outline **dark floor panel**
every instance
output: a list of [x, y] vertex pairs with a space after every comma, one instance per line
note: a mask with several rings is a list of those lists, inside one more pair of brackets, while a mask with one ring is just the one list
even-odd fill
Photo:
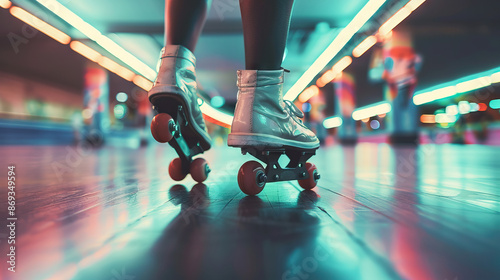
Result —
[[[206, 156], [213, 170], [206, 184], [197, 184], [189, 178], [177, 185], [168, 176], [167, 167], [174, 154], [168, 146], [158, 145], [138, 150], [110, 148], [88, 150], [69, 146], [65, 147], [0, 147], [1, 161], [4, 166], [15, 163], [17, 172], [17, 272], [13, 274], [2, 269], [3, 279], [307, 279], [500, 279], [499, 241], [500, 229], [500, 148], [481, 146], [428, 145], [415, 148], [394, 148], [388, 145], [361, 144], [353, 148], [332, 147], [322, 149], [313, 160], [322, 174], [319, 186], [311, 191], [302, 191], [296, 182], [268, 184], [259, 197], [246, 197], [237, 186], [236, 177], [239, 166], [251, 157], [241, 155], [238, 150], [224, 147], [214, 148]], [[6, 209], [6, 192], [2, 191], [0, 207]], [[2, 253], [7, 251], [5, 239], [1, 239]], [[6, 219], [6, 212], [2, 210], [2, 220]]]

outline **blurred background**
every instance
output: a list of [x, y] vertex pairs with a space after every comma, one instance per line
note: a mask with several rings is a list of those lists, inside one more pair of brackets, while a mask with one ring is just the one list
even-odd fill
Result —
[[[225, 145], [236, 101], [236, 71], [245, 67], [239, 0], [214, 0], [196, 51], [200, 104], [215, 146], [204, 155], [213, 170], [205, 184], [195, 184], [191, 177], [180, 183], [171, 180], [166, 169], [176, 153], [169, 145], [158, 145], [149, 131], [153, 112], [146, 94], [156, 76], [157, 65], [164, 38], [164, 0], [0, 0], [0, 156], [5, 166], [17, 165], [16, 231], [0, 225], [0, 250], [12, 261], [1, 239], [17, 234], [17, 275], [3, 268], [0, 279], [428, 279], [500, 279], [499, 253], [500, 219], [499, 167], [500, 141], [500, 0], [296, 0], [283, 65], [286, 70], [284, 95], [305, 112], [304, 122], [318, 134], [323, 146], [311, 160], [323, 176], [316, 189], [304, 190], [290, 180], [267, 187], [258, 197], [247, 197], [237, 187], [238, 167], [251, 157]], [[320, 248], [330, 256], [306, 266]], [[0, 196], [0, 208], [7, 210], [13, 196]], [[310, 274], [293, 276], [299, 264]], [[8, 211], [0, 211], [0, 219], [6, 220]]]
[[[366, 1], [296, 0], [283, 67], [291, 71], [285, 78], [285, 97], [294, 101], [306, 113], [304, 121], [316, 132], [324, 145], [363, 142], [417, 144], [421, 143], [500, 144], [500, 53], [499, 18], [500, 2], [484, 0], [398, 1]], [[163, 46], [164, 3], [160, 0], [128, 1], [66, 0], [0, 0], [0, 145], [65, 145], [90, 142], [93, 146], [108, 145], [134, 148], [155, 143], [148, 130], [152, 112], [146, 93], [154, 79], [160, 50]], [[216, 145], [224, 145], [236, 99], [236, 70], [245, 68], [241, 21], [238, 0], [214, 0], [196, 52], [200, 102]]]

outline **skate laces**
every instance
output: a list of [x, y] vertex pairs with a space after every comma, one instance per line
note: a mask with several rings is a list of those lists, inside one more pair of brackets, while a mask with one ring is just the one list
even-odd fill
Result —
[[286, 108], [287, 108], [291, 116], [292, 115], [293, 115], [299, 118], [300, 122], [302, 122], [301, 118], [305, 117], [304, 116], [303, 112], [291, 101], [289, 100], [284, 100], [285, 105], [286, 103]]

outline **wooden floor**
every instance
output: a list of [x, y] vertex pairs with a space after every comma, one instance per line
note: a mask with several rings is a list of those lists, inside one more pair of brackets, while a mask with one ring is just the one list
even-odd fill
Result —
[[[15, 273], [8, 272], [4, 260], [1, 266], [2, 279], [88, 279], [121, 280], [144, 279], [416, 279], [462, 280], [467, 279], [500, 279], [500, 148], [487, 146], [429, 145], [412, 148], [397, 148], [387, 145], [361, 144], [355, 147], [334, 147], [321, 149], [313, 160], [322, 175], [319, 186], [311, 191], [302, 191], [296, 182], [268, 184], [259, 197], [246, 197], [237, 187], [236, 176], [239, 166], [251, 157], [241, 155], [238, 150], [225, 147], [214, 148], [206, 156], [213, 170], [206, 184], [196, 184], [189, 178], [177, 185], [168, 176], [167, 167], [174, 154], [168, 145], [157, 145], [138, 150], [111, 148], [92, 150], [73, 147], [11, 146], [0, 147], [3, 187], [7, 182], [7, 165], [16, 164], [18, 226], [16, 235], [17, 264]], [[1, 258], [6, 258], [6, 228], [1, 224]], [[6, 222], [6, 190], [1, 190], [1, 220]]]

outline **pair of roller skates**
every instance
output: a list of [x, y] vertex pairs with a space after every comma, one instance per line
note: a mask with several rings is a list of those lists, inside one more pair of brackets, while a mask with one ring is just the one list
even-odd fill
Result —
[[[248, 195], [256, 195], [262, 191], [266, 183], [282, 181], [298, 180], [300, 186], [305, 189], [313, 189], [320, 177], [314, 164], [307, 162], [315, 153], [320, 144], [317, 138], [301, 121], [303, 114], [292, 102], [283, 100], [283, 70], [240, 70], [238, 74], [238, 99], [231, 129], [228, 139], [228, 146], [241, 148], [243, 154], [248, 153], [266, 164], [265, 169], [258, 161], [249, 161], [242, 165], [238, 174], [238, 183], [241, 190]], [[179, 156], [169, 164], [169, 175], [176, 181], [182, 180], [190, 173], [194, 181], [201, 182], [207, 179], [210, 169], [203, 158], [193, 158], [210, 148], [211, 139], [206, 129], [202, 114], [198, 106], [194, 55], [183, 46], [167, 46], [162, 51], [161, 62], [158, 77], [149, 93], [149, 97], [156, 114], [151, 123], [151, 130], [154, 138], [159, 142], [168, 142], [176, 151]], [[278, 160], [284, 155], [290, 160], [286, 166], [282, 166]]]

